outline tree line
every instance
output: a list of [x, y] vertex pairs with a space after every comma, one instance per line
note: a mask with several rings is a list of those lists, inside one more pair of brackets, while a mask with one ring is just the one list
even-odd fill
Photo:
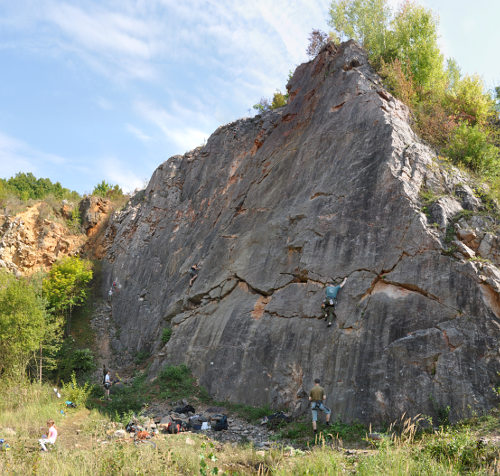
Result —
[[[26, 173], [20, 172], [8, 179], [0, 178], [0, 204], [10, 197], [14, 197], [22, 201], [35, 200], [42, 200], [48, 197], [53, 197], [60, 200], [65, 199], [69, 201], [78, 201], [82, 198], [78, 192], [70, 190], [64, 187], [58, 182], [53, 182], [48, 178], [37, 178], [30, 172]], [[114, 199], [121, 198], [124, 194], [122, 190], [118, 185], [114, 185], [103, 180], [94, 187], [91, 195], [99, 196]]]

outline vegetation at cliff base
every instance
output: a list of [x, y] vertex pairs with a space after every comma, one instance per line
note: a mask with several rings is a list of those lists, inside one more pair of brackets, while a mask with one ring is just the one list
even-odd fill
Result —
[[0, 270], [0, 352], [2, 356], [0, 360], [0, 379], [20, 379], [26, 376], [40, 380], [47, 377], [67, 378], [75, 371], [84, 373], [93, 367], [93, 357], [88, 349], [76, 349], [70, 337], [63, 341], [63, 332], [64, 326], [69, 333], [72, 309], [85, 301], [88, 291], [88, 284], [92, 276], [91, 262], [75, 257], [67, 257], [55, 263], [48, 274], [40, 273], [31, 277], [17, 277], [4, 270]]
[[[422, 432], [418, 432], [418, 419], [408, 418], [381, 434], [379, 440], [369, 439], [365, 433], [351, 446], [330, 432], [322, 431], [308, 446], [298, 447], [276, 441], [270, 449], [265, 451], [249, 445], [235, 445], [210, 440], [205, 434], [183, 433], [174, 435], [160, 434], [153, 438], [156, 447], [134, 444], [131, 438], [116, 435], [116, 431], [124, 428], [124, 423], [104, 414], [97, 409], [87, 410], [84, 404], [90, 397], [87, 389], [73, 380], [61, 389], [61, 399], [56, 399], [50, 385], [29, 384], [25, 382], [0, 387], [0, 435], [10, 446], [10, 451], [0, 451], [0, 474], [83, 474], [87, 475], [136, 474], [150, 475], [163, 474], [198, 474], [287, 475], [291, 474], [388, 476], [395, 475], [492, 475], [500, 472], [500, 456], [498, 448], [490, 439], [500, 425], [498, 414], [473, 419], [461, 425]], [[54, 419], [59, 432], [55, 449], [45, 454], [39, 453], [37, 441], [44, 429], [44, 422], [50, 418]], [[65, 400], [77, 401], [81, 404], [75, 409], [65, 407]], [[310, 424], [301, 429], [310, 432]]]

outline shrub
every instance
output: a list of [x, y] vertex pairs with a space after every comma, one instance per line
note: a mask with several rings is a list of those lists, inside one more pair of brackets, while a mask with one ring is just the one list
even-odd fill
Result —
[[488, 133], [482, 130], [479, 125], [475, 125], [471, 126], [463, 121], [453, 132], [449, 145], [445, 151], [455, 163], [464, 165], [474, 171], [480, 173], [489, 173], [494, 171], [500, 166], [499, 153], [499, 149], [488, 141]]
[[80, 380], [85, 377], [96, 368], [93, 352], [88, 348], [82, 349], [77, 349], [74, 338], [70, 336], [64, 340], [64, 341], [56, 356], [57, 367], [54, 373], [60, 380], [67, 381], [75, 374], [77, 379]]
[[167, 344], [169, 341], [171, 337], [172, 333], [172, 329], [167, 327], [163, 329], [162, 334], [161, 341], [163, 344]]
[[145, 362], [150, 356], [151, 355], [150, 352], [146, 351], [147, 350], [138, 351], [135, 357], [134, 362], [137, 365], [139, 365]]
[[308, 56], [312, 59], [318, 54], [321, 49], [327, 42], [329, 37], [326, 33], [318, 29], [313, 29], [309, 36], [309, 43], [306, 52]]
[[61, 393], [64, 398], [80, 406], [85, 406], [92, 392], [92, 386], [87, 382], [82, 386], [78, 385], [76, 378], [76, 374], [73, 372], [71, 375], [70, 381], [68, 383], [62, 382], [62, 388]]

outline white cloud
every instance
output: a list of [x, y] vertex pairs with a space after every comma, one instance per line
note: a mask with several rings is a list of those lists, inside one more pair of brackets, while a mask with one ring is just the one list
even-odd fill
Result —
[[114, 157], [105, 157], [100, 162], [102, 165], [102, 172], [104, 175], [106, 180], [113, 184], [118, 184], [124, 192], [131, 192], [139, 188], [143, 188], [145, 180], [129, 169], [127, 168], [127, 164]]
[[113, 109], [113, 104], [107, 99], [103, 97], [100, 96], [96, 98], [95, 101], [100, 109], [108, 111]]
[[[81, 7], [62, 2], [52, 3], [44, 10], [43, 20], [48, 22], [57, 27], [64, 37], [64, 41], [58, 41], [58, 47], [70, 53], [76, 53], [93, 68], [106, 75], [118, 79], [122, 77], [129, 78], [151, 79], [155, 77], [156, 72], [154, 67], [150, 63], [157, 52], [159, 44], [155, 40], [160, 38], [156, 20], [152, 17], [141, 19], [132, 14], [117, 13], [110, 4], [108, 8], [101, 6], [92, 6], [87, 4]], [[128, 3], [124, 1], [124, 8]]]
[[[186, 151], [201, 145], [208, 138], [210, 134], [203, 130], [190, 126], [185, 126], [188, 122], [187, 114], [193, 115], [193, 111], [184, 110], [185, 117], [181, 117], [177, 114], [171, 114], [159, 107], [150, 103], [142, 101], [137, 101], [134, 105], [135, 109], [143, 118], [157, 127], [164, 135], [168, 139], [174, 143], [182, 153]], [[176, 111], [182, 111], [182, 108], [178, 107]]]
[[38, 151], [22, 141], [0, 132], [0, 169], [3, 176], [7, 177], [11, 176], [20, 171], [37, 173], [43, 173], [45, 164], [57, 165], [61, 166], [67, 162], [66, 159], [57, 155]]
[[138, 139], [143, 142], [147, 142], [151, 140], [151, 137], [144, 133], [143, 131], [136, 127], [130, 124], [126, 124], [126, 129], [134, 136]]

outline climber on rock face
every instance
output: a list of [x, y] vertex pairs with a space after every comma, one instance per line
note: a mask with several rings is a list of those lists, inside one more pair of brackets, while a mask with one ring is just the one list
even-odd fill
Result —
[[325, 290], [325, 298], [321, 306], [325, 313], [324, 316], [328, 323], [328, 327], [330, 327], [334, 319], [336, 318], [335, 309], [337, 298], [338, 293], [345, 284], [347, 280], [347, 277], [345, 277], [341, 284], [336, 286], [332, 284], [327, 286]]
[[198, 264], [195, 264], [191, 266], [189, 273], [191, 277], [190, 279], [189, 286], [190, 287], [191, 287], [198, 276], [199, 266]]

